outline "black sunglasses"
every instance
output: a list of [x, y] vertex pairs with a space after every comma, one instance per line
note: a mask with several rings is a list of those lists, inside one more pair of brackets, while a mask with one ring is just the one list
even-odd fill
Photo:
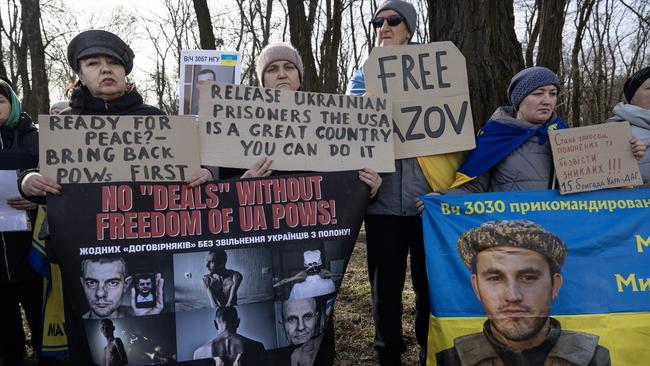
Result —
[[396, 26], [400, 24], [403, 20], [404, 18], [400, 15], [391, 15], [387, 17], [384, 17], [378, 16], [371, 20], [372, 25], [376, 29], [382, 27], [384, 23], [384, 21], [387, 21], [388, 25], [391, 26]]

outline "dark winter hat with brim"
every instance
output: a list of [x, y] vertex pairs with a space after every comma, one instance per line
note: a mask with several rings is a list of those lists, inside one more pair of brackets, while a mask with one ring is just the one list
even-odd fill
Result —
[[512, 79], [507, 91], [509, 100], [513, 107], [517, 110], [520, 104], [527, 96], [540, 87], [548, 85], [553, 85], [560, 89], [560, 82], [558, 77], [554, 72], [547, 68], [543, 67], [531, 67], [523, 70], [516, 74]]
[[405, 1], [399, 0], [386, 0], [381, 3], [374, 14], [373, 18], [377, 16], [381, 11], [388, 10], [393, 10], [403, 17], [408, 28], [411, 38], [415, 33], [417, 26], [417, 13], [414, 6], [410, 3]]
[[624, 92], [627, 102], [631, 102], [631, 101], [639, 87], [650, 77], [650, 65], [640, 70], [635, 73], [628, 79], [624, 85]]
[[133, 50], [118, 36], [110, 32], [102, 30], [89, 30], [81, 33], [74, 37], [68, 46], [67, 53], [68, 63], [75, 72], [79, 73], [79, 60], [94, 55], [107, 55], [119, 61], [124, 67], [127, 76], [132, 71], [134, 54]]

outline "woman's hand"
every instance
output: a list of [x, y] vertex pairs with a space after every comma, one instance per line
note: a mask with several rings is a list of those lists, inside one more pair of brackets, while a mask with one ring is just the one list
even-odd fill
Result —
[[24, 193], [28, 196], [44, 196], [48, 193], [59, 195], [61, 194], [61, 186], [52, 179], [44, 176], [37, 172], [33, 172], [26, 175], [21, 184], [21, 188]]
[[643, 141], [636, 138], [634, 138], [630, 140], [630, 142], [633, 154], [636, 159], [636, 160], [640, 160], [645, 155], [646, 151], [646, 145]]
[[21, 197], [11, 197], [7, 199], [7, 204], [11, 207], [17, 210], [29, 210], [36, 209], [38, 205], [25, 199]]
[[212, 173], [207, 169], [202, 167], [199, 171], [189, 177], [186, 182], [187, 182], [189, 186], [193, 188], [213, 179]]
[[265, 156], [257, 160], [241, 177], [242, 178], [267, 177], [271, 175], [272, 171], [270, 168], [273, 162], [274, 161]]
[[364, 168], [359, 171], [359, 179], [370, 187], [371, 190], [370, 195], [372, 197], [376, 194], [382, 182], [382, 179], [377, 172], [369, 168]]
[[[424, 203], [418, 198], [415, 198], [416, 202], [415, 204], [417, 208], [419, 216], [420, 215], [421, 215], [423, 211], [424, 207]], [[433, 196], [440, 195], [440, 193], [436, 192], [430, 192], [432, 193], [428, 193], [427, 196]]]

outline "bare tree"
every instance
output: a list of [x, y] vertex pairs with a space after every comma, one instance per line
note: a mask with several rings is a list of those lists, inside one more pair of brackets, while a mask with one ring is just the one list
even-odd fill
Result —
[[[497, 106], [507, 104], [506, 91], [512, 76], [524, 67], [521, 47], [514, 30], [514, 12], [512, 0], [487, 3], [473, 0], [428, 0], [431, 17], [429, 25], [432, 41], [452, 40], [461, 51], [466, 59], [473, 116], [475, 127], [481, 127]], [[451, 23], [448, 19], [455, 19]]]
[[202, 49], [213, 49], [216, 47], [216, 43], [211, 21], [209, 8], [208, 7], [207, 0], [193, 0], [194, 8], [199, 29], [200, 43]]
[[571, 55], [571, 82], [572, 86], [571, 93], [571, 121], [573, 126], [581, 126], [581, 121], [580, 106], [581, 86], [582, 82], [580, 73], [579, 56], [582, 46], [582, 42], [584, 34], [585, 28], [590, 17], [593, 8], [596, 3], [596, 0], [577, 0], [577, 9], [575, 22], [576, 24], [576, 33]]
[[560, 66], [562, 51], [562, 38], [567, 1], [565, 0], [540, 0], [539, 17], [539, 46], [537, 54], [536, 66], [545, 66], [557, 74], [560, 74]]

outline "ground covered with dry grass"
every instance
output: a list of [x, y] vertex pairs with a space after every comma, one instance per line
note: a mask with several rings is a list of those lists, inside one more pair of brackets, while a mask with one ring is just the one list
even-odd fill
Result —
[[[362, 228], [352, 255], [336, 302], [335, 311], [336, 348], [337, 352], [336, 365], [344, 366], [353, 365], [376, 365], [375, 354], [372, 348], [372, 342], [374, 338], [374, 329], [371, 311], [371, 290], [366, 269], [366, 254], [365, 233]], [[403, 355], [402, 364], [407, 365], [417, 365], [418, 347], [413, 326], [414, 316], [414, 298], [409, 272], [407, 276], [403, 297], [404, 307], [403, 326], [407, 348], [407, 353]]]
[[[335, 364], [341, 366], [364, 365], [372, 365], [376, 364], [372, 343], [374, 336], [374, 329], [371, 311], [371, 292], [366, 269], [366, 254], [365, 233], [362, 228], [349, 263], [335, 306], [336, 349], [337, 353]], [[404, 306], [403, 325], [407, 350], [402, 361], [404, 365], [417, 365], [418, 348], [413, 327], [414, 313], [414, 297], [410, 280], [410, 272], [407, 276], [403, 298]], [[30, 357], [27, 366], [37, 366], [36, 362]], [[31, 346], [27, 352], [32, 355]]]

